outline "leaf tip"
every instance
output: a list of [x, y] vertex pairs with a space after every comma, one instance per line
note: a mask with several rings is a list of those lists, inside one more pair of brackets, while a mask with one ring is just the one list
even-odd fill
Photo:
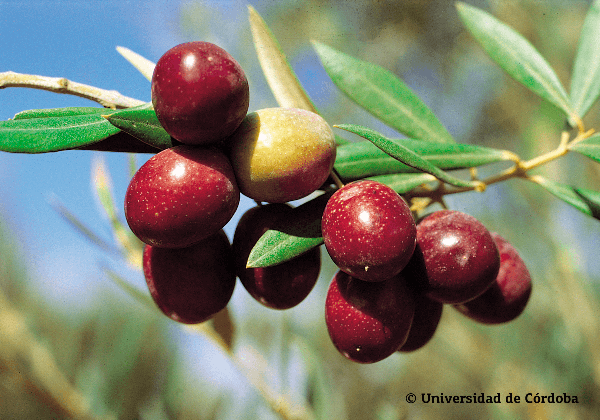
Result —
[[245, 267], [246, 269], [259, 268], [260, 266], [261, 265], [257, 265], [257, 263], [253, 257], [252, 259], [252, 255], [250, 255], [247, 262]]

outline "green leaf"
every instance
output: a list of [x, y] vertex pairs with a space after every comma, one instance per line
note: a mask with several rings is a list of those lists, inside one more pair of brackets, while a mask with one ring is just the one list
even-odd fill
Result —
[[[486, 164], [501, 161], [510, 160], [512, 155], [506, 151], [465, 144], [442, 144], [409, 139], [390, 139], [390, 141], [397, 143], [411, 150], [432, 164], [442, 169], [460, 169], [480, 166]], [[371, 176], [399, 173], [417, 172], [417, 170], [404, 164], [386, 153], [369, 141], [359, 141], [338, 147], [336, 156], [335, 167], [338, 173], [345, 182]]]
[[156, 154], [161, 150], [140, 141], [136, 138], [124, 132], [120, 131], [115, 134], [110, 136], [106, 139], [83, 146], [77, 148], [77, 150], [90, 150], [108, 152], [133, 153], [143, 153]]
[[256, 51], [261, 67], [273, 94], [278, 103], [282, 107], [287, 107], [304, 109], [316, 113], [318, 113], [314, 105], [298, 80], [291, 66], [273, 34], [263, 19], [252, 6], [248, 6], [250, 26]]
[[600, 163], [600, 134], [594, 134], [588, 138], [579, 142], [573, 143], [568, 146], [570, 150], [575, 151], [592, 159]]
[[107, 116], [108, 121], [116, 127], [133, 136], [145, 143], [161, 150], [166, 149], [181, 144], [166, 132], [160, 123], [152, 106], [152, 102], [147, 104], [118, 111]]
[[26, 110], [18, 113], [14, 116], [13, 120], [36, 118], [65, 117], [92, 114], [105, 115], [116, 111], [100, 107], [65, 107], [63, 108], [39, 109]]
[[311, 249], [322, 244], [323, 240], [321, 232], [321, 220], [323, 212], [328, 200], [332, 193], [325, 193], [293, 209], [293, 216], [282, 221], [280, 225], [264, 233], [262, 237], [257, 241], [248, 258], [247, 268], [265, 267], [280, 264], [306, 252]]
[[571, 100], [575, 112], [582, 118], [599, 96], [600, 92], [600, 49], [598, 43], [600, 36], [600, 0], [596, 0], [591, 6], [588, 12], [584, 22], [574, 63], [573, 72], [571, 80]]
[[0, 151], [19, 153], [39, 153], [52, 152], [77, 148], [95, 143], [105, 139], [121, 131], [101, 116], [115, 111], [111, 110], [98, 108], [103, 112], [88, 112], [87, 110], [82, 113], [71, 114], [71, 110], [54, 110], [55, 114], [67, 112], [70, 114], [58, 116], [21, 118], [0, 122]]
[[391, 188], [399, 194], [404, 194], [425, 183], [436, 180], [436, 178], [429, 174], [423, 173], [416, 174], [396, 174], [376, 176], [365, 178], [367, 179], [383, 183]]
[[313, 42], [314, 47], [326, 71], [336, 86], [360, 106], [391, 127], [411, 138], [443, 143], [450, 143], [454, 142], [453, 138], [428, 107], [399, 79], [391, 72], [377, 65], [357, 59], [318, 42]]
[[335, 127], [352, 132], [360, 136], [365, 138], [389, 155], [403, 163], [421, 172], [429, 173], [438, 179], [453, 186], [471, 188], [479, 190], [486, 188], [480, 181], [466, 181], [452, 176], [417, 154], [400, 143], [386, 137], [375, 131], [368, 128], [356, 125], [336, 125]]
[[535, 48], [520, 34], [488, 13], [475, 7], [462, 3], [458, 3], [457, 8], [460, 16], [467, 28], [491, 58], [513, 78], [543, 98], [554, 104], [565, 112], [570, 119], [576, 116], [563, 87], [555, 73], [547, 62]]
[[578, 188], [552, 181], [540, 176], [535, 176], [530, 178], [534, 182], [535, 182], [544, 188], [556, 197], [575, 207], [576, 208], [587, 215], [600, 220], [600, 192], [595, 191], [583, 188]]

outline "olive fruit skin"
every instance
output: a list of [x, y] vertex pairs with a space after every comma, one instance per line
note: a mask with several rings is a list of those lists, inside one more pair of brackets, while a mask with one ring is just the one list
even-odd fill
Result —
[[401, 277], [397, 276], [383, 282], [367, 282], [354, 278], [340, 270], [335, 275], [328, 289], [325, 305], [325, 321], [332, 342], [338, 351], [350, 360], [361, 363], [375, 363], [388, 357], [404, 344], [408, 336], [415, 310], [415, 303], [413, 294]]
[[230, 157], [241, 193], [259, 202], [282, 203], [300, 199], [310, 194], [322, 186], [327, 179], [335, 161], [336, 153], [335, 137], [331, 128], [323, 118], [316, 114], [306, 110], [290, 108], [268, 108], [249, 113], [236, 131], [226, 142], [230, 152]]
[[125, 196], [125, 216], [131, 230], [140, 240], [149, 245], [168, 248], [183, 248], [194, 244], [216, 233], [231, 219], [239, 204], [240, 196], [232, 168], [224, 153], [214, 148], [183, 145], [164, 150], [150, 158], [136, 173], [130, 182]]
[[326, 249], [334, 262], [340, 269], [354, 277], [367, 281], [381, 281], [389, 279], [402, 271], [412, 256], [416, 243], [416, 225], [409, 207], [405, 200], [391, 188], [379, 182], [368, 180], [363, 180], [350, 183], [336, 191], [329, 200], [325, 208], [322, 219], [322, 233]]
[[198, 41], [180, 44], [167, 51], [157, 62], [152, 77], [151, 88], [152, 102], [158, 118], [164, 129], [174, 138], [185, 144], [204, 145], [216, 143], [233, 133], [246, 115], [249, 105], [249, 85], [243, 69], [231, 55], [221, 48], [211, 43]]
[[518, 317], [524, 310], [529, 300], [532, 289], [532, 283], [530, 274], [524, 262], [513, 245], [498, 234], [494, 232], [492, 236], [498, 247], [501, 259], [499, 272], [495, 281], [492, 286], [476, 299], [454, 306], [460, 312], [470, 318], [484, 324], [497, 324], [509, 322]]
[[495, 280], [500, 267], [500, 255], [492, 235], [482, 223], [472, 216], [455, 210], [439, 210], [421, 219], [417, 225], [417, 245], [415, 251], [407, 268], [408, 274], [428, 298], [444, 303], [462, 303], [475, 298], [487, 290]]
[[233, 268], [233, 255], [230, 243], [224, 231], [219, 232], [190, 247], [175, 249], [161, 248], [145, 245], [143, 255], [143, 271], [152, 298], [163, 313], [170, 318], [180, 323], [193, 324], [204, 322], [226, 307], [233, 293], [236, 281], [235, 272]]
[[415, 293], [415, 312], [412, 324], [406, 342], [397, 350], [402, 353], [412, 352], [421, 348], [432, 339], [436, 331], [442, 316], [444, 304], [428, 298], [421, 294]]
[[314, 248], [290, 260], [274, 266], [254, 268], [245, 268], [250, 253], [255, 244], [266, 231], [277, 226], [279, 220], [290, 217], [291, 208], [288, 204], [275, 203], [255, 207], [248, 210], [241, 217], [236, 228], [233, 240], [233, 247], [235, 258], [236, 273], [242, 284], [252, 297], [265, 306], [274, 309], [288, 309], [296, 306], [302, 302], [313, 289], [319, 276], [321, 265], [321, 257], [320, 248]]

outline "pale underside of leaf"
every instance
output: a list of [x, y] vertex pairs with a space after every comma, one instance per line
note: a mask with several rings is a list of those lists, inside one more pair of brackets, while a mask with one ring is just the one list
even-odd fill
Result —
[[147, 80], [151, 81], [155, 66], [155, 63], [125, 47], [117, 46], [116, 48], [118, 52], [138, 70]]
[[252, 6], [248, 6], [250, 25], [255, 47], [260, 64], [271, 90], [276, 100], [281, 107], [292, 108], [298, 108], [317, 113], [316, 108], [301, 85], [286, 57], [282, 51], [276, 39], [263, 19]]

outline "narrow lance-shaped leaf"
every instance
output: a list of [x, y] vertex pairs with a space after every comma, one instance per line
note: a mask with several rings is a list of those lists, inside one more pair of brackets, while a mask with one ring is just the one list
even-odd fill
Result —
[[151, 102], [137, 107], [130, 108], [106, 115], [107, 120], [116, 127], [133, 136], [147, 144], [161, 150], [181, 144], [166, 132], [160, 123], [153, 108]]
[[413, 92], [395, 75], [386, 69], [371, 63], [357, 59], [318, 42], [313, 42], [314, 47], [326, 71], [336, 86], [357, 104], [391, 127], [411, 138], [435, 142], [448, 143], [454, 142], [453, 138], [433, 113], [417, 95]]
[[467, 28], [491, 58], [513, 78], [538, 95], [552, 103], [564, 111], [571, 120], [577, 117], [571, 105], [568, 97], [560, 81], [548, 63], [534, 47], [520, 34], [488, 13], [475, 7], [462, 3], [458, 3], [457, 7], [460, 16]]
[[142, 153], [155, 154], [159, 152], [160, 150], [143, 142], [132, 136], [122, 131], [120, 131], [115, 134], [108, 137], [98, 142], [94, 142], [84, 146], [78, 147], [77, 150], [89, 150], [107, 152], [136, 153]]
[[586, 16], [580, 37], [579, 43], [576, 54], [571, 81], [571, 88], [570, 95], [574, 110], [581, 118], [585, 115], [591, 106], [597, 99], [600, 93], [600, 46], [598, 42], [600, 39], [600, 0], [596, 0], [591, 6]]
[[[281, 107], [286, 107], [304, 109], [315, 113], [319, 113], [314, 104], [304, 89], [275, 37], [263, 19], [253, 7], [249, 5], [249, 19], [255, 47], [262, 71], [276, 100]], [[336, 135], [336, 143], [339, 145], [348, 143], [348, 141]]]
[[600, 192], [595, 191], [583, 188], [578, 188], [549, 180], [540, 176], [536, 176], [529, 178], [544, 188], [556, 197], [571, 205], [583, 213], [600, 220]]
[[390, 139], [375, 131], [368, 128], [356, 125], [336, 125], [335, 127], [352, 132], [368, 140], [389, 155], [398, 160], [406, 165], [434, 176], [438, 179], [453, 186], [471, 188], [481, 190], [486, 187], [479, 181], [467, 181], [452, 176], [421, 157], [411, 150], [401, 144]]
[[[407, 139], [389, 139], [413, 151], [424, 159], [441, 169], [461, 169], [475, 167], [495, 162], [513, 159], [513, 154], [507, 151], [466, 144], [446, 144]], [[386, 153], [369, 141], [361, 141], [351, 143], [338, 147], [336, 156], [335, 167], [341, 178], [345, 181], [355, 180], [369, 176], [411, 172], [419, 172], [414, 168], [406, 165]]]
[[247, 267], [251, 268], [272, 266], [285, 262], [323, 243], [321, 231], [321, 220], [323, 212], [331, 193], [325, 193], [293, 209], [293, 216], [285, 220], [275, 228], [269, 230], [257, 241], [248, 258]]
[[91, 114], [98, 114], [102, 115], [111, 113], [116, 111], [101, 107], [64, 107], [62, 108], [38, 109], [25, 110], [18, 113], [13, 117], [13, 120], [21, 120], [35, 118], [67, 117]]
[[42, 153], [73, 149], [137, 153], [155, 153], [159, 150], [144, 143], [108, 123], [103, 117], [119, 111], [98, 107], [66, 107], [64, 108], [40, 109], [27, 110], [17, 113], [12, 120], [0, 122], [0, 151], [5, 151], [19, 153]]
[[437, 179], [430, 174], [422, 173], [418, 173], [416, 174], [395, 174], [375, 176], [366, 178], [367, 179], [379, 182], [388, 186], [399, 194], [404, 194], [409, 192], [419, 186], [435, 180]]
[[101, 116], [115, 111], [99, 108], [99, 112], [89, 113], [87, 109], [84, 113], [63, 116], [21, 118], [0, 122], [0, 151], [20, 153], [39, 153], [52, 152], [77, 148], [99, 142], [121, 131]]
[[575, 151], [592, 159], [596, 161], [596, 162], [600, 162], [600, 134], [595, 134], [586, 139], [569, 145], [569, 150]]
[[147, 80], [151, 81], [155, 65], [156, 64], [127, 48], [118, 46], [116, 48], [118, 52], [138, 70]]
[[317, 113], [317, 110], [298, 80], [292, 68], [281, 49], [276, 39], [263, 19], [252, 6], [248, 6], [250, 26], [256, 50], [261, 67], [269, 85], [280, 107], [298, 108], [307, 110]]

